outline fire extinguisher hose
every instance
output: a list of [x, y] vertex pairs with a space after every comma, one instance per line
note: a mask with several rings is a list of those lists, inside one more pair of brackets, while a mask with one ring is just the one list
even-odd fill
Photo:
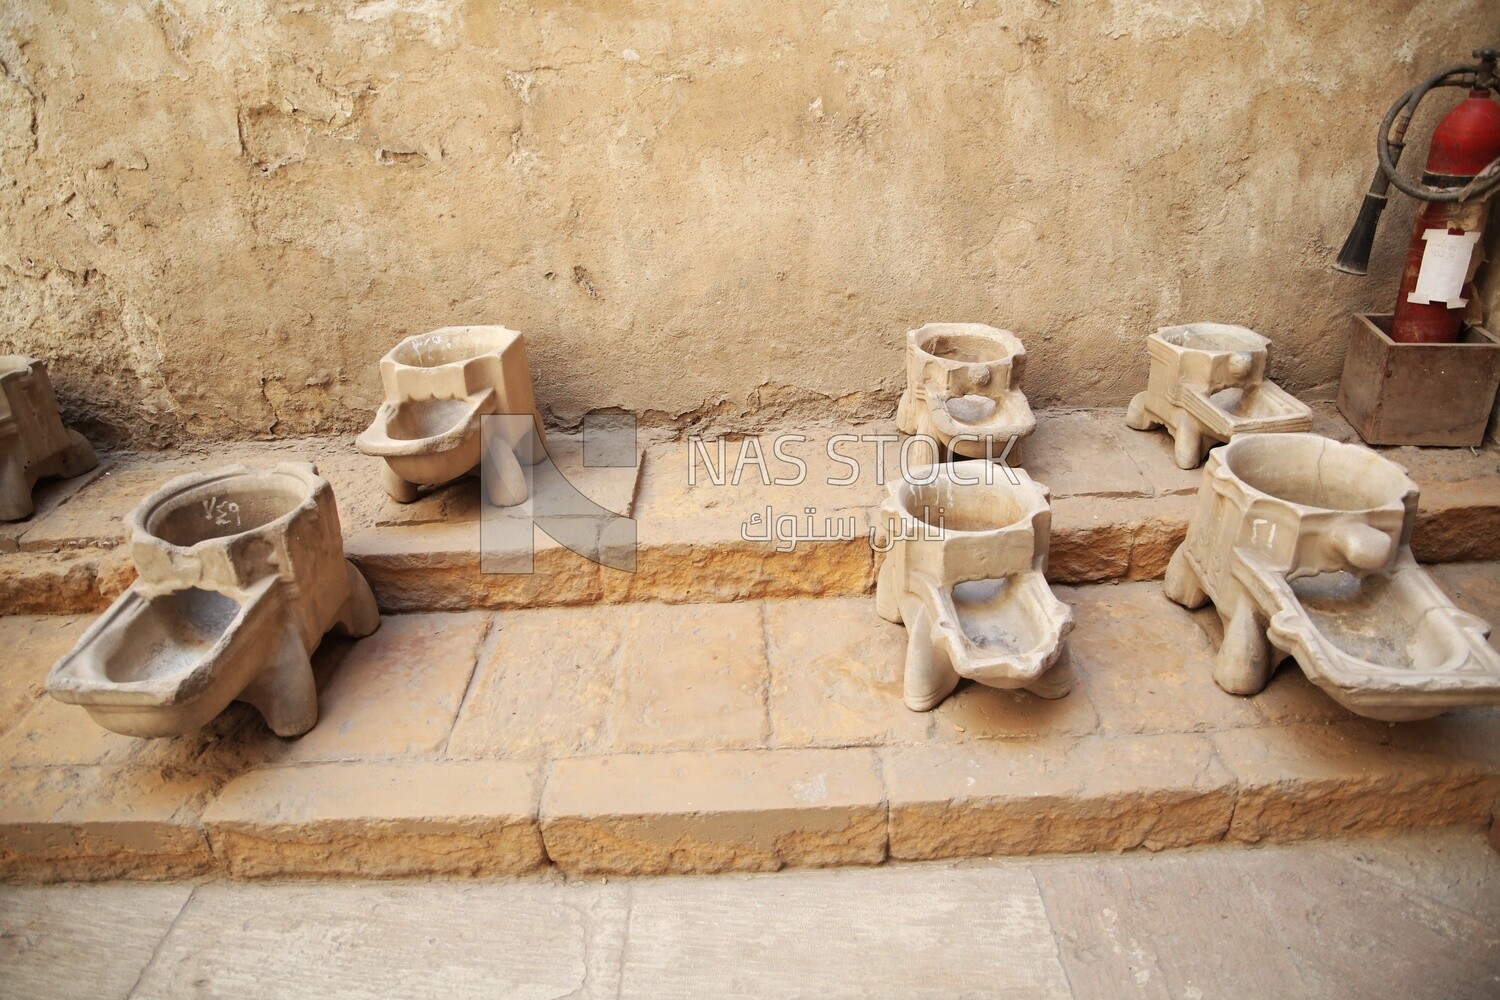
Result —
[[1462, 187], [1434, 187], [1400, 177], [1397, 168], [1404, 146], [1406, 130], [1422, 99], [1434, 89], [1449, 87], [1497, 90], [1496, 63], [1500, 50], [1482, 49], [1472, 53], [1481, 64], [1452, 66], [1442, 70], [1409, 90], [1394, 103], [1383, 119], [1377, 137], [1378, 164], [1354, 225], [1338, 255], [1334, 266], [1337, 270], [1356, 275], [1365, 275], [1379, 219], [1387, 203], [1388, 188], [1393, 184], [1401, 191], [1418, 200], [1430, 202], [1458, 202], [1485, 197], [1500, 186], [1500, 161], [1488, 165]]
[[[1485, 69], [1494, 67], [1492, 62], [1485, 67], [1458, 66], [1446, 68], [1410, 90], [1395, 102], [1384, 117], [1377, 138], [1377, 151], [1380, 167], [1380, 177], [1414, 199], [1431, 202], [1458, 202], [1486, 196], [1500, 184], [1500, 161], [1491, 164], [1468, 184], [1460, 188], [1430, 186], [1403, 178], [1397, 170], [1407, 127], [1422, 99], [1432, 90], [1447, 87], [1496, 89], [1495, 79], [1492, 72], [1486, 74]], [[1372, 183], [1371, 194], [1376, 193]]]

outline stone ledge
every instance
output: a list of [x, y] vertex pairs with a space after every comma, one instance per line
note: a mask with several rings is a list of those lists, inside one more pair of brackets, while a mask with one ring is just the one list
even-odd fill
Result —
[[1389, 745], [1378, 724], [1360, 721], [1327, 725], [1305, 724], [1269, 730], [1245, 729], [1214, 733], [1211, 738], [1221, 758], [1237, 776], [1241, 787], [1227, 839], [1244, 842], [1284, 841], [1446, 826], [1482, 828], [1488, 824], [1500, 798], [1500, 771], [1483, 761], [1459, 759]]
[[562, 869], [576, 873], [662, 874], [666, 873], [776, 870], [786, 866], [877, 864], [886, 857], [886, 813], [883, 788], [873, 751], [850, 749], [648, 754], [559, 761], [548, 781], [542, 804], [542, 832], [549, 857]]
[[1382, 746], [1379, 735], [1360, 723], [1243, 729], [1219, 733], [990, 740], [884, 748], [657, 753], [557, 760], [539, 793], [532, 768], [508, 761], [396, 761], [276, 766], [252, 770], [214, 792], [193, 782], [152, 786], [147, 775], [99, 768], [12, 768], [4, 773], [4, 808], [0, 810], [0, 878], [23, 881], [172, 878], [213, 873], [233, 878], [486, 876], [536, 871], [549, 863], [572, 874], [666, 874], [879, 864], [888, 857], [902, 860], [1182, 848], [1224, 841], [1276, 842], [1434, 827], [1487, 828], [1500, 802], [1500, 765]]
[[512, 762], [411, 762], [335, 763], [259, 769], [230, 782], [203, 814], [202, 822], [217, 861], [235, 878], [306, 876], [394, 877], [436, 875], [478, 876], [525, 873], [546, 863], [536, 819], [536, 785], [530, 769]]
[[6, 768], [0, 771], [0, 878], [34, 881], [89, 881], [122, 878], [177, 878], [209, 872], [216, 864], [197, 813], [213, 788], [210, 782], [192, 778], [180, 781], [156, 775], [138, 775], [107, 766], [56, 768]]
[[[68, 614], [100, 610], [134, 578], [121, 542], [121, 518], [146, 494], [172, 476], [222, 462], [316, 461], [335, 488], [349, 556], [366, 574], [385, 613], [642, 602], [687, 603], [867, 593], [873, 586], [878, 560], [866, 537], [884, 491], [868, 459], [851, 485], [835, 486], [826, 481], [848, 471], [826, 460], [824, 442], [834, 433], [890, 434], [891, 426], [875, 423], [844, 428], [801, 429], [809, 440], [798, 449], [810, 466], [804, 485], [774, 487], [751, 475], [738, 486], [688, 482], [686, 441], [652, 445], [635, 469], [586, 469], [577, 437], [553, 436], [558, 466], [580, 491], [637, 522], [636, 572], [603, 568], [537, 532], [532, 574], [500, 574], [481, 571], [478, 483], [472, 477], [432, 491], [410, 506], [393, 505], [379, 490], [377, 461], [354, 453], [346, 438], [230, 444], [203, 454], [116, 455], [108, 472], [41, 507], [35, 519], [7, 527], [10, 549], [0, 545], [0, 614]], [[1125, 429], [1121, 410], [1038, 411], [1038, 433], [1027, 442], [1026, 469], [1053, 490], [1051, 579], [1058, 584], [1158, 579], [1186, 529], [1200, 472], [1176, 469], [1168, 436]], [[1398, 448], [1385, 453], [1408, 468], [1423, 491], [1412, 547], [1424, 563], [1500, 558], [1500, 451]], [[858, 538], [797, 543], [790, 551], [740, 537], [745, 519], [766, 509], [802, 517], [809, 506], [817, 519], [854, 517]], [[1320, 413], [1321, 429], [1334, 436], [1353, 437], [1337, 414]], [[897, 466], [896, 449], [884, 445], [886, 475]]]
[[890, 792], [890, 849], [892, 857], [910, 860], [999, 855], [1181, 847], [1220, 840], [1229, 829], [1236, 802], [1236, 777], [1216, 759], [1212, 742], [1196, 734], [1032, 741], [1023, 750], [1009, 741], [975, 742], [956, 747], [886, 748], [884, 761]]

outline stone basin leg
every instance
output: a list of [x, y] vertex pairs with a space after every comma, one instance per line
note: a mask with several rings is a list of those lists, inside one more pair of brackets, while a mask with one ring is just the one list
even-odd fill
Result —
[[369, 584], [353, 563], [346, 560], [349, 594], [340, 610], [336, 626], [343, 635], [352, 638], [361, 638], [371, 634], [379, 628], [380, 620], [378, 609]]
[[908, 631], [908, 639], [904, 675], [904, 702], [910, 710], [920, 712], [930, 711], [945, 699], [957, 686], [961, 678], [948, 659], [936, 646], [933, 640], [931, 613], [916, 596], [909, 596], [901, 602]]
[[1225, 623], [1224, 636], [1220, 649], [1216, 657], [1213, 676], [1217, 685], [1226, 692], [1239, 695], [1253, 695], [1262, 691], [1270, 679], [1272, 663], [1270, 644], [1266, 636], [1267, 620], [1250, 599], [1242, 596]]
[[1127, 410], [1126, 419], [1127, 426], [1135, 430], [1146, 431], [1160, 425], [1158, 421], [1154, 419], [1146, 408], [1147, 392], [1143, 391], [1136, 394], [1132, 399]]
[[62, 478], [73, 478], [97, 467], [97, 458], [91, 444], [77, 430], [67, 429], [69, 444], [62, 454], [60, 467], [57, 475]]
[[395, 502], [403, 504], [409, 504], [414, 502], [420, 497], [418, 484], [411, 483], [402, 478], [392, 469], [388, 463], [381, 462], [381, 485], [389, 497]]
[[501, 508], [519, 505], [529, 498], [529, 490], [524, 473], [513, 450], [502, 441], [496, 441], [484, 451], [482, 473], [487, 500], [493, 505]]
[[23, 457], [18, 454], [0, 455], [0, 520], [7, 521], [21, 520], [30, 516], [34, 509], [31, 486], [26, 474]]
[[1208, 596], [1201, 584], [1196, 572], [1189, 563], [1182, 546], [1179, 546], [1170, 559], [1164, 578], [1164, 590], [1169, 599], [1190, 610], [1202, 607], [1208, 600]]
[[1202, 433], [1197, 421], [1187, 413], [1182, 413], [1175, 424], [1173, 432], [1174, 444], [1174, 461], [1180, 469], [1189, 470], [1196, 468], [1201, 463], [1206, 450]]
[[318, 707], [316, 685], [309, 657], [295, 628], [290, 626], [283, 630], [279, 647], [269, 663], [239, 695], [238, 699], [254, 706], [263, 716], [267, 725], [277, 736], [288, 738], [303, 735], [314, 727], [318, 718]]
[[1071, 663], [1071, 654], [1068, 647], [1064, 646], [1058, 660], [1033, 684], [1022, 689], [1041, 698], [1052, 700], [1060, 699], [1071, 692], [1075, 679], [1075, 673]]

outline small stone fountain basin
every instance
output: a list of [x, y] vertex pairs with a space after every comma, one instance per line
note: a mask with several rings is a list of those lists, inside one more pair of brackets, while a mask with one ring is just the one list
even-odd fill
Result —
[[169, 494], [136, 515], [139, 528], [143, 534], [177, 548], [191, 548], [208, 541], [228, 541], [239, 535], [269, 527], [282, 520], [289, 521], [311, 501], [311, 491], [305, 481], [296, 476], [274, 471], [232, 471], [197, 484], [186, 490]]
[[272, 577], [253, 590], [244, 603], [222, 594], [193, 587], [149, 596], [133, 588], [115, 602], [49, 676], [48, 691], [60, 701], [82, 705], [96, 722], [109, 730], [134, 737], [153, 738], [176, 735], [206, 725], [240, 695], [262, 669], [268, 644], [273, 648], [282, 624], [282, 604]]
[[1356, 513], [1402, 507], [1412, 484], [1401, 468], [1366, 448], [1341, 443], [1313, 434], [1238, 437], [1221, 453], [1225, 470], [1245, 487], [1267, 498], [1311, 511]]
[[917, 342], [919, 349], [936, 358], [964, 364], [988, 364], [1005, 361], [1022, 349], [1018, 339], [1004, 331], [996, 330], [993, 335], [974, 332], [972, 324], [933, 324], [921, 328]]
[[461, 362], [507, 349], [517, 336], [514, 331], [494, 326], [467, 326], [463, 327], [447, 327], [405, 339], [388, 353], [388, 358], [397, 364], [417, 368], [433, 368]]
[[1193, 323], [1164, 329], [1159, 332], [1161, 339], [1173, 345], [1184, 349], [1216, 353], [1234, 353], [1263, 351], [1268, 343], [1266, 338], [1246, 328], [1220, 323]]
[[1012, 663], [1018, 660], [1034, 663], [1033, 677], [1038, 676], [1051, 663], [1058, 644], [1057, 630], [1046, 626], [1052, 619], [1055, 600], [1037, 573], [972, 581], [956, 584], [951, 590], [951, 604], [964, 637], [980, 657], [1002, 657]]

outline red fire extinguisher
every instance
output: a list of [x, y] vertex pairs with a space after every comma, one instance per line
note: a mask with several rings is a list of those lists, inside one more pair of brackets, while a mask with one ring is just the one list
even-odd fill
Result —
[[[1480, 65], [1448, 67], [1403, 95], [1387, 113], [1377, 138], [1378, 168], [1360, 214], [1334, 266], [1351, 274], [1365, 274], [1377, 224], [1390, 185], [1425, 203], [1416, 218], [1395, 309], [1391, 339], [1406, 343], [1444, 343], [1458, 340], [1468, 300], [1463, 293], [1473, 274], [1491, 194], [1500, 184], [1500, 104], [1491, 96], [1500, 91], [1496, 76], [1497, 50], [1476, 50]], [[1396, 173], [1407, 126], [1421, 100], [1431, 90], [1443, 87], [1465, 87], [1470, 93], [1442, 119], [1432, 135], [1427, 165], [1419, 184]]]

